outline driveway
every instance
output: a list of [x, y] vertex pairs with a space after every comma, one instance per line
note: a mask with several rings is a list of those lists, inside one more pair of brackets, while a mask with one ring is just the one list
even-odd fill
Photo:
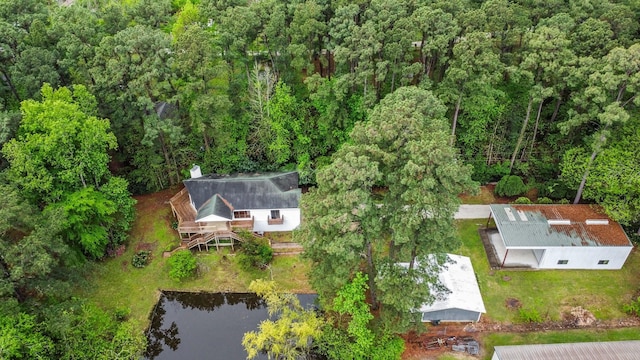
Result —
[[472, 205], [464, 204], [460, 206], [458, 212], [454, 216], [455, 219], [487, 219], [490, 214], [490, 209], [489, 205]]

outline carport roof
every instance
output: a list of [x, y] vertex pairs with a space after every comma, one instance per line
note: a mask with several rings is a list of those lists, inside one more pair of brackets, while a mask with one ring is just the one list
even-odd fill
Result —
[[591, 205], [526, 205], [492, 204], [490, 207], [493, 218], [507, 248], [533, 248], [575, 246], [633, 246], [619, 224], [608, 217], [599, 206]]

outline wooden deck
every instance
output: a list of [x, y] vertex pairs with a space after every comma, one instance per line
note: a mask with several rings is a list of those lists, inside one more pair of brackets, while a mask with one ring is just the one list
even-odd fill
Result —
[[222, 246], [231, 246], [233, 251], [234, 242], [237, 241], [241, 242], [245, 240], [240, 237], [233, 231], [218, 231], [213, 233], [203, 234], [197, 234], [193, 236], [187, 241], [183, 241], [181, 248], [191, 249], [197, 247], [199, 251], [204, 247], [208, 251], [210, 246], [215, 246], [217, 251]]
[[196, 247], [200, 250], [215, 246], [217, 250], [222, 246], [230, 246], [233, 248], [235, 241], [244, 241], [233, 231], [240, 229], [252, 231], [254, 223], [254, 218], [243, 220], [212, 222], [196, 222], [196, 211], [191, 204], [187, 189], [183, 188], [182, 190], [172, 197], [169, 201], [174, 215], [178, 222], [177, 230], [182, 241], [180, 248], [187, 249], [192, 249]]
[[179, 223], [188, 222], [195, 222], [196, 212], [192, 205], [190, 201], [188, 192], [186, 188], [184, 188], [169, 200], [173, 213], [175, 217]]

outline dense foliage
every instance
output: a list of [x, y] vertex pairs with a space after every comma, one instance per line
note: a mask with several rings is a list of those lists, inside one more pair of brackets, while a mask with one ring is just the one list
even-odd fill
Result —
[[[474, 180], [497, 181], [502, 175], [520, 175], [527, 182], [549, 187], [559, 180], [590, 200], [602, 202], [610, 214], [632, 224], [639, 219], [636, 205], [616, 206], [613, 196], [591, 193], [606, 172], [590, 170], [614, 154], [608, 150], [620, 140], [617, 134], [634, 128], [639, 100], [635, 95], [640, 61], [638, 6], [634, 1], [603, 1], [583, 6], [557, 0], [550, 4], [525, 1], [490, 0], [422, 1], [370, 0], [355, 3], [316, 1], [159, 1], [136, 0], [123, 2], [79, 0], [69, 7], [38, 0], [3, 0], [0, 15], [1, 51], [0, 145], [18, 134], [20, 101], [40, 98], [39, 88], [46, 82], [58, 86], [84, 85], [97, 98], [97, 117], [109, 119], [119, 147], [113, 152], [112, 169], [127, 179], [135, 192], [153, 191], [177, 183], [192, 164], [197, 162], [208, 172], [298, 169], [304, 183], [315, 183], [315, 173], [346, 140], [355, 123], [365, 120], [369, 109], [388, 94], [408, 84], [432, 90], [447, 107], [452, 143], [459, 147], [464, 161], [474, 166]], [[575, 168], [562, 173], [564, 154], [570, 152]], [[633, 187], [624, 177], [613, 191]]]
[[[86, 259], [95, 260], [125, 241], [134, 216], [131, 194], [159, 190], [179, 182], [194, 162], [208, 172], [299, 170], [302, 184], [325, 186], [333, 179], [344, 181], [335, 190], [355, 190], [350, 198], [336, 198], [347, 221], [336, 232], [355, 233], [331, 251], [337, 254], [346, 247], [377, 261], [366, 264], [373, 296], [401, 308], [409, 304], [387, 296], [403, 284], [385, 284], [377, 269], [396, 272], [380, 256], [383, 240], [390, 240], [389, 259], [414, 259], [420, 251], [444, 250], [452, 239], [448, 222], [437, 228], [420, 226], [419, 215], [408, 216], [397, 209], [413, 201], [434, 217], [438, 208], [451, 209], [441, 190], [453, 193], [462, 189], [445, 181], [430, 189], [430, 181], [454, 175], [459, 164], [465, 179], [472, 165], [474, 181], [497, 181], [506, 175], [517, 176], [553, 201], [599, 202], [611, 217], [637, 230], [640, 219], [638, 151], [640, 64], [640, 7], [637, 1], [419, 0], [304, 1], [132, 0], [78, 0], [71, 2], [36, 0], [0, 0], [0, 185], [4, 202], [0, 210], [0, 300], [17, 300], [20, 317], [0, 320], [1, 324], [25, 323], [25, 333], [45, 335], [37, 307], [53, 298], [62, 301], [78, 268]], [[395, 136], [411, 125], [402, 117], [411, 115], [403, 95], [429, 89], [424, 97], [434, 108], [418, 115], [438, 118], [440, 126], [426, 132], [422, 142]], [[352, 278], [357, 258], [338, 259], [323, 283], [333, 294]], [[11, 347], [12, 357], [30, 357], [54, 352], [47, 339], [35, 339], [42, 347]], [[389, 210], [381, 222], [370, 222], [362, 233], [349, 230], [352, 224], [377, 215], [370, 205], [384, 202]], [[358, 214], [348, 213], [354, 203], [369, 205]], [[382, 226], [392, 230], [386, 239], [375, 238]], [[438, 234], [424, 244], [415, 241], [430, 233]], [[405, 107], [384, 102], [396, 95]], [[388, 186], [388, 196], [369, 190]], [[432, 169], [430, 161], [452, 165]], [[347, 180], [340, 174], [356, 169]]]
[[259, 239], [250, 233], [244, 234], [240, 233], [240, 235], [243, 239], [242, 246], [242, 252], [237, 256], [240, 267], [245, 270], [249, 270], [252, 268], [264, 269], [273, 260], [273, 249], [269, 245], [266, 239]]
[[270, 319], [262, 320], [257, 331], [250, 331], [244, 334], [242, 343], [248, 354], [247, 359], [253, 359], [261, 353], [267, 353], [270, 359], [307, 359], [314, 345], [314, 340], [320, 337], [321, 331], [324, 321], [313, 309], [308, 309], [301, 305], [296, 295], [281, 292], [273, 281], [267, 281], [258, 279], [251, 282], [249, 289], [254, 292], [265, 301]]
[[[403, 87], [385, 97], [372, 111], [368, 122], [356, 124], [350, 135], [351, 141], [340, 148], [334, 155], [331, 163], [318, 171], [318, 186], [304, 196], [301, 207], [305, 217], [302, 241], [305, 248], [304, 255], [313, 262], [309, 280], [324, 300], [332, 299], [338, 289], [344, 286], [354, 274], [362, 269], [368, 275], [370, 302], [375, 310], [381, 303], [380, 316], [386, 327], [400, 333], [416, 323], [411, 311], [434, 298], [425, 284], [435, 283], [434, 275], [438, 270], [424, 261], [429, 254], [452, 252], [459, 247], [452, 218], [460, 203], [458, 193], [475, 190], [475, 184], [471, 179], [471, 168], [459, 161], [457, 151], [449, 142], [448, 129], [444, 116], [445, 108], [432, 92], [414, 87]], [[373, 187], [388, 184], [386, 191], [379, 193]], [[408, 268], [399, 268], [398, 262], [408, 262]]]
[[180, 281], [193, 277], [196, 273], [197, 267], [197, 260], [195, 256], [188, 250], [180, 250], [175, 253], [170, 257], [168, 261], [169, 269], [169, 275], [173, 280]]
[[400, 358], [404, 349], [404, 343], [402, 339], [382, 329], [376, 329], [372, 326], [373, 316], [366, 301], [367, 275], [356, 273], [352, 281], [344, 285], [337, 293], [332, 306], [329, 306], [327, 315], [329, 322], [324, 326], [322, 335], [318, 343], [318, 351], [331, 359], [373, 359], [382, 360], [387, 359], [391, 360]]
[[496, 185], [495, 189], [495, 193], [500, 196], [513, 196], [520, 195], [527, 191], [527, 187], [524, 183], [521, 177], [516, 175], [504, 175]]

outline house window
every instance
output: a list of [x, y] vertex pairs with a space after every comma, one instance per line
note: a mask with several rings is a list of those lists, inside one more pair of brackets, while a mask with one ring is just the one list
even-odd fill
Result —
[[609, 260], [599, 260], [598, 263], [598, 265], [605, 265], [609, 264]]
[[247, 219], [251, 217], [250, 212], [251, 211], [234, 211], [233, 215], [234, 217], [234, 219]]
[[279, 219], [280, 217], [280, 210], [272, 210], [270, 211], [271, 215], [271, 219]]
[[557, 264], [560, 265], [564, 265], [568, 264], [568, 260], [558, 260]]

